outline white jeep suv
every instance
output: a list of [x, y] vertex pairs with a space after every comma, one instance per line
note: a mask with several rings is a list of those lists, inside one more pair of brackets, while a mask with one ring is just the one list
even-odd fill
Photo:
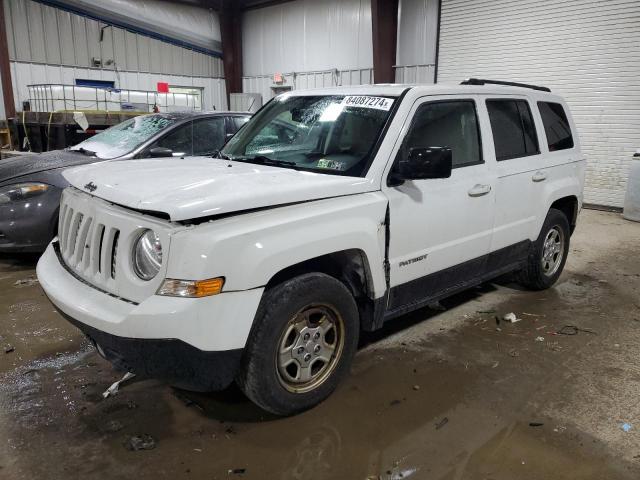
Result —
[[266, 410], [284, 415], [302, 411], [326, 399], [349, 369], [361, 331], [373, 331], [392, 319], [507, 272], [516, 272], [521, 282], [534, 290], [548, 288], [560, 277], [569, 249], [569, 241], [581, 206], [585, 161], [566, 102], [543, 87], [473, 79], [458, 85], [380, 85], [297, 91], [278, 96], [263, 107], [215, 157], [165, 158], [99, 163], [64, 172], [71, 186], [63, 193], [58, 234], [38, 263], [37, 274], [43, 288], [57, 309], [93, 340], [99, 353], [120, 368], [193, 390], [221, 390], [235, 380], [250, 399]]

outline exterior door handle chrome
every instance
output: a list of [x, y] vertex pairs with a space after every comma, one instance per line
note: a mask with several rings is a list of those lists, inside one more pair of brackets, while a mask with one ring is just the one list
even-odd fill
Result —
[[470, 197], [479, 197], [488, 194], [491, 190], [491, 186], [489, 185], [477, 184], [467, 192]]
[[546, 180], [547, 176], [546, 173], [545, 173], [541, 171], [537, 171], [532, 177], [532, 181], [535, 182], [540, 182]]

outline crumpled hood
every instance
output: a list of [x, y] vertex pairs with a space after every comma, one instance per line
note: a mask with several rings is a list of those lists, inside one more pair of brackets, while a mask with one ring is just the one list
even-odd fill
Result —
[[0, 160], [0, 184], [17, 177], [37, 173], [48, 170], [76, 166], [96, 162], [100, 160], [94, 157], [87, 156], [77, 152], [73, 152], [65, 150], [57, 150], [38, 154], [25, 156], [21, 156]]
[[372, 191], [376, 188], [369, 179], [300, 171], [284, 168], [202, 157], [193, 157], [184, 159], [172, 158], [135, 160], [100, 163], [66, 170], [63, 174], [70, 184], [81, 190], [111, 202], [134, 209], [167, 213], [172, 221], [182, 221], [252, 209]]

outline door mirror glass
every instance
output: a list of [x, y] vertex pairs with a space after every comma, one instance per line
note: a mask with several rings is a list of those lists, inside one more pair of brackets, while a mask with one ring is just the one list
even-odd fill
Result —
[[172, 157], [173, 155], [173, 150], [170, 149], [165, 147], [155, 147], [149, 150], [149, 157]]
[[401, 179], [408, 180], [444, 178], [450, 178], [452, 169], [452, 150], [447, 147], [434, 146], [425, 148], [416, 147], [410, 148], [407, 157], [398, 161], [397, 171]]

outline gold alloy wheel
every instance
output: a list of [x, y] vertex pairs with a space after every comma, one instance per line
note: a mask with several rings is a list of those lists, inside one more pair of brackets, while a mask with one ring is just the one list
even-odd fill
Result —
[[293, 393], [305, 393], [313, 390], [322, 384], [331, 374], [335, 369], [343, 352], [345, 332], [344, 322], [340, 314], [328, 305], [309, 305], [293, 316], [286, 326], [278, 344], [278, 350], [276, 354], [276, 363], [278, 378], [283, 387]]

